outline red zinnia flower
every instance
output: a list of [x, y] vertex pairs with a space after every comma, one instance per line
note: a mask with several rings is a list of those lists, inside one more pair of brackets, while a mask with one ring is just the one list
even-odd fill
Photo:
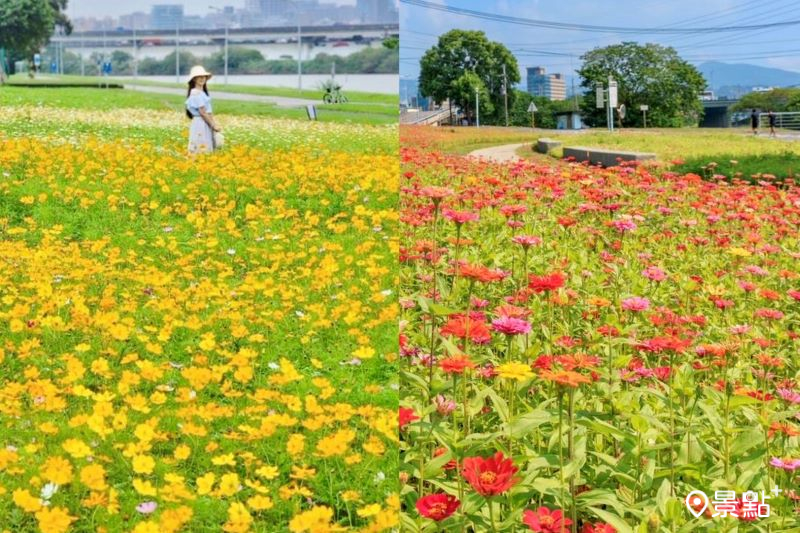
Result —
[[491, 341], [491, 334], [485, 322], [474, 319], [476, 318], [469, 319], [463, 315], [452, 315], [440, 331], [442, 335], [451, 335], [462, 339], [469, 337], [470, 341], [476, 344], [484, 344]]
[[564, 285], [566, 278], [563, 273], [557, 272], [555, 273], [541, 276], [531, 275], [530, 274], [528, 287], [537, 293], [556, 290]]
[[546, 507], [540, 507], [535, 512], [531, 510], [526, 510], [523, 514], [523, 523], [528, 526], [531, 530], [536, 532], [557, 533], [563, 533], [572, 522], [570, 519], [564, 517], [561, 510], [551, 510]]
[[518, 482], [519, 478], [514, 476], [518, 470], [514, 465], [512, 459], [504, 457], [503, 452], [498, 452], [493, 456], [487, 458], [479, 457], [464, 458], [462, 474], [471, 486], [480, 494], [486, 497], [502, 494]]
[[604, 523], [599, 523], [595, 524], [585, 523], [582, 529], [581, 528], [581, 533], [616, 533], [616, 529], [612, 526], [608, 524]]
[[466, 368], [475, 368], [476, 365], [471, 361], [467, 355], [460, 354], [442, 360], [439, 362], [440, 366], [445, 373], [454, 374], [462, 374]]
[[437, 494], [431, 494], [418, 499], [416, 503], [416, 507], [420, 515], [438, 522], [447, 518], [453, 514], [459, 506], [460, 502], [455, 496], [441, 493]]
[[413, 409], [409, 408], [399, 407], [399, 426], [401, 430], [408, 424], [416, 420], [419, 420], [419, 416], [415, 415]]

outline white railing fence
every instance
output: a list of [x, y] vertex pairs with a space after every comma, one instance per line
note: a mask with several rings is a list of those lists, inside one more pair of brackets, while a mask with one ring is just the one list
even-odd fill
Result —
[[[779, 129], [783, 129], [800, 130], [800, 112], [775, 112], [775, 126]], [[769, 117], [768, 113], [763, 112], [759, 114], [760, 123], [759, 124], [760, 128], [765, 129], [769, 129]]]

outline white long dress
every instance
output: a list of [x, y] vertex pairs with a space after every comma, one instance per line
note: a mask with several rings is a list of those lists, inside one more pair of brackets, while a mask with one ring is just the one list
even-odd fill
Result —
[[211, 152], [215, 149], [212, 129], [200, 115], [199, 108], [204, 106], [207, 113], [212, 113], [211, 99], [206, 93], [199, 89], [192, 89], [190, 94], [185, 103], [187, 109], [193, 116], [190, 126], [189, 133], [189, 137], [188, 150], [190, 154], [207, 153]]

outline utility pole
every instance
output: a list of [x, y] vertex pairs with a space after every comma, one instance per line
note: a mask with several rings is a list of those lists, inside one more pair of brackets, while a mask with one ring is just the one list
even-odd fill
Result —
[[222, 9], [214, 6], [209, 6], [209, 10], [210, 9], [220, 12], [225, 17], [224, 36], [224, 84], [227, 85], [228, 83], [228, 53], [229, 31], [229, 19], [226, 12]]
[[508, 95], [507, 78], [506, 65], [505, 62], [502, 66], [503, 76], [503, 93], [504, 97], [505, 119], [505, 126], [507, 127], [509, 126], [508, 103]]
[[138, 49], [136, 39], [135, 14], [132, 18], [133, 45], [133, 71], [134, 79], [138, 79], [138, 63], [137, 59], [138, 53]]
[[81, 76], [85, 76], [84, 55], [84, 39], [83, 32], [81, 32], [80, 49], [80, 62]]
[[300, 14], [296, 4], [295, 3], [296, 8], [297, 28], [298, 54], [297, 70], [298, 72], [298, 91], [302, 91], [302, 40], [300, 18]]

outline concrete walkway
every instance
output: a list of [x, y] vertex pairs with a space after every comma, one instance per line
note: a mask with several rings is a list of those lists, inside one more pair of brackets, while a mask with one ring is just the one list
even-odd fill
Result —
[[469, 153], [468, 155], [474, 157], [480, 157], [498, 162], [510, 162], [522, 160], [515, 152], [521, 147], [530, 145], [530, 143], [518, 143], [516, 144], [510, 144], [479, 149]]
[[[319, 105], [323, 103], [321, 98], [317, 100], [278, 96], [272, 96], [248, 94], [219, 91], [213, 90], [211, 94], [213, 98], [220, 99], [259, 102], [276, 105], [279, 107], [303, 107], [309, 104]], [[168, 94], [186, 96], [186, 90], [179, 88], [152, 86], [124, 83], [125, 90], [133, 90], [143, 92], [161, 94]]]

